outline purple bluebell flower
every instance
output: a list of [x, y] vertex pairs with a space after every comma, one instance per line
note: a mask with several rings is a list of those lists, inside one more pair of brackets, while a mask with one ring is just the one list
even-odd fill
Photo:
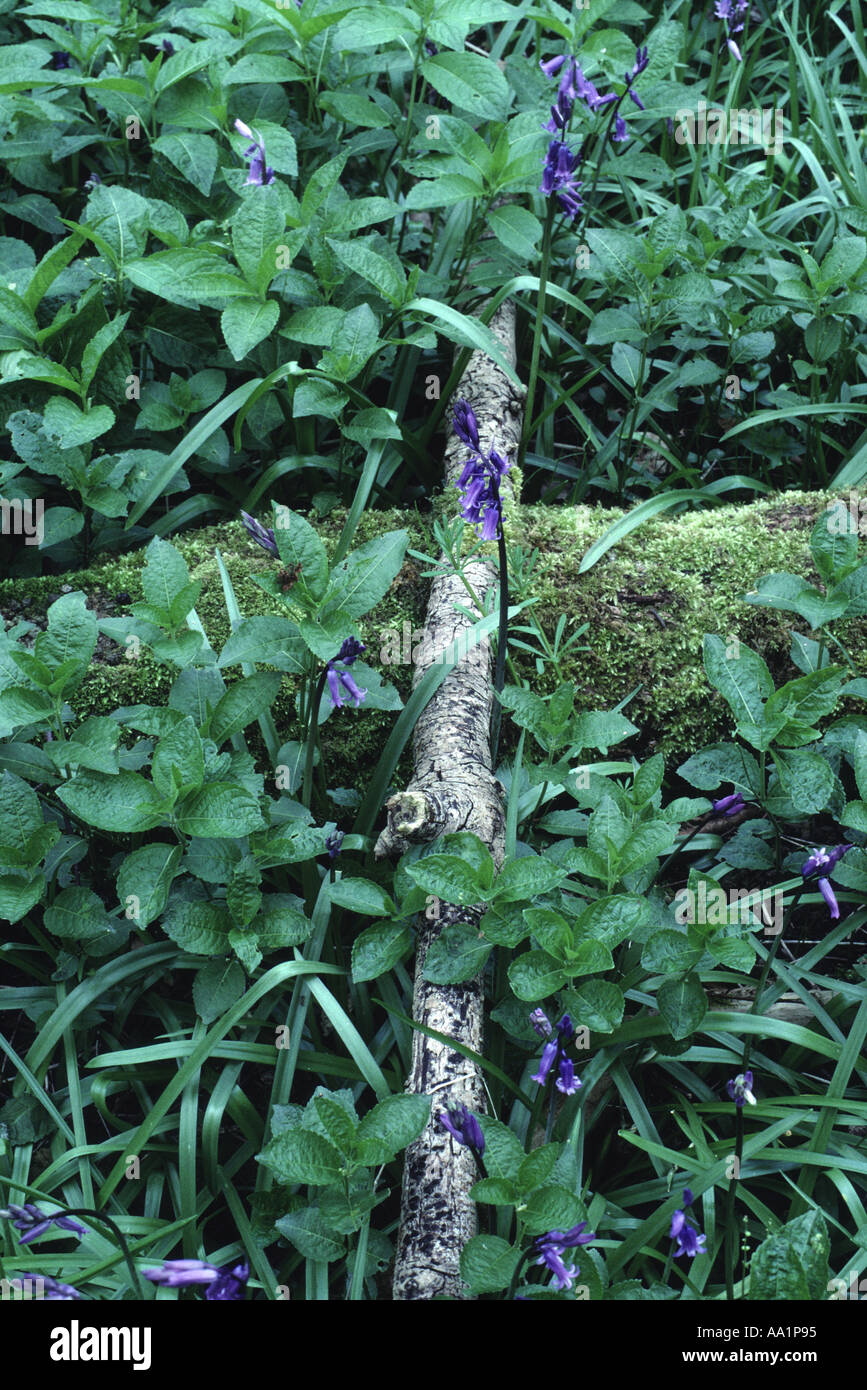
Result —
[[245, 158], [250, 159], [250, 170], [244, 185], [263, 186], [273, 184], [275, 180], [274, 169], [266, 165], [266, 158], [264, 141], [260, 135], [240, 119], [236, 119], [234, 125], [239, 134], [253, 141], [244, 151]]
[[576, 1093], [583, 1083], [575, 1076], [573, 1061], [567, 1057], [561, 1057], [559, 1067], [559, 1076], [555, 1084], [557, 1089], [563, 1094], [569, 1096]]
[[217, 1267], [205, 1261], [194, 1259], [165, 1260], [159, 1268], [144, 1271], [145, 1277], [154, 1283], [167, 1287], [185, 1287], [198, 1284], [207, 1286], [205, 1296], [207, 1301], [238, 1301], [243, 1297], [245, 1285], [249, 1277], [249, 1265], [245, 1262]]
[[511, 465], [492, 445], [487, 454], [482, 454], [479, 441], [477, 419], [467, 401], [459, 400], [454, 405], [453, 426], [455, 432], [465, 445], [473, 451], [456, 484], [461, 493], [461, 509], [464, 520], [477, 528], [481, 526], [481, 538], [488, 541], [496, 538], [501, 520], [500, 480]]
[[[704, 1234], [699, 1235], [696, 1229], [688, 1222], [683, 1209], [678, 1209], [673, 1213], [670, 1231], [670, 1238], [676, 1240], [677, 1247], [674, 1253], [676, 1258], [685, 1255], [692, 1258], [699, 1254], [704, 1253], [706, 1238]], [[683, 1208], [689, 1207], [693, 1201], [693, 1194], [687, 1187], [683, 1192]]]
[[279, 552], [277, 547], [273, 529], [265, 527], [248, 513], [241, 511], [242, 522], [250, 535], [262, 548], [275, 557], [279, 557]]
[[555, 192], [562, 208], [572, 221], [584, 204], [578, 191], [582, 186], [582, 181], [576, 181], [577, 158], [565, 143], [554, 139], [549, 145], [543, 171], [543, 181], [538, 190], [548, 196]]
[[748, 1070], [727, 1082], [726, 1087], [729, 1097], [735, 1104], [738, 1109], [742, 1109], [745, 1102], [752, 1104], [757, 1104], [752, 1092], [753, 1082], [753, 1072]]
[[358, 708], [366, 697], [367, 691], [359, 687], [349, 672], [345, 670], [338, 670], [336, 663], [340, 662], [345, 666], [350, 666], [365, 649], [365, 645], [353, 636], [345, 639], [337, 656], [327, 663], [326, 676], [329, 691], [334, 708], [342, 708], [344, 703], [340, 689], [346, 692], [356, 709]]
[[560, 1034], [561, 1042], [564, 1043], [572, 1039], [575, 1034], [575, 1028], [568, 1013], [562, 1016], [557, 1025], [558, 1033]]
[[832, 886], [829, 879], [821, 877], [818, 880], [818, 886], [821, 894], [829, 909], [829, 913], [832, 920], [838, 920], [840, 916], [839, 906]]
[[544, 1047], [538, 1071], [530, 1079], [538, 1084], [544, 1085], [557, 1057], [559, 1050], [559, 1043], [555, 1041], [549, 1041]]
[[734, 816], [744, 809], [745, 803], [741, 792], [736, 792], [712, 802], [712, 810], [717, 813], [723, 813], [727, 816]]
[[571, 1288], [572, 1280], [578, 1276], [581, 1269], [576, 1265], [566, 1267], [563, 1258], [565, 1250], [589, 1243], [595, 1239], [595, 1233], [590, 1232], [583, 1234], [587, 1222], [582, 1222], [568, 1231], [551, 1230], [536, 1238], [534, 1242], [534, 1252], [540, 1257], [534, 1262], [538, 1265], [545, 1265], [555, 1276], [558, 1290]]
[[818, 885], [821, 894], [828, 907], [832, 920], [838, 920], [840, 915], [839, 906], [829, 876], [842, 856], [855, 846], [845, 843], [835, 847], [829, 852], [823, 847], [812, 851], [802, 867], [801, 872], [805, 879], [815, 872], [819, 872]]
[[439, 1121], [458, 1143], [470, 1147], [479, 1157], [484, 1153], [485, 1141], [478, 1119], [465, 1105], [451, 1106], [450, 1111], [442, 1111], [439, 1115]]
[[86, 1234], [86, 1228], [70, 1218], [58, 1213], [48, 1215], [36, 1205], [31, 1203], [20, 1205], [10, 1203], [7, 1209], [0, 1210], [0, 1218], [10, 1219], [12, 1224], [20, 1233], [19, 1244], [25, 1244], [37, 1238], [54, 1226], [81, 1235]]
[[52, 68], [56, 70], [70, 69], [71, 65], [71, 55], [68, 51], [52, 51]]
[[174, 46], [170, 39], [164, 38], [161, 44], [161, 51], [167, 56], [172, 56], [175, 52]]
[[620, 142], [628, 139], [628, 130], [626, 122], [622, 116], [618, 114], [615, 118], [615, 124], [614, 131], [611, 137], [613, 142]]
[[35, 1274], [25, 1273], [10, 1280], [14, 1287], [17, 1281], [23, 1283], [27, 1282], [38, 1287], [41, 1282], [42, 1288], [42, 1298], [46, 1301], [66, 1301], [81, 1300], [84, 1296], [74, 1286], [60, 1282], [54, 1277], [42, 1274]]
[[84, 188], [92, 191], [95, 187], [102, 184], [102, 180], [98, 173], [92, 172], [84, 182], [83, 186]]
[[480, 444], [477, 419], [474, 412], [466, 400], [461, 399], [455, 402], [453, 410], [453, 428], [456, 435], [472, 450], [476, 453], [480, 453]]
[[541, 1007], [534, 1010], [530, 1015], [530, 1021], [537, 1035], [541, 1037], [550, 1037], [553, 1027]]
[[749, 0], [716, 0], [715, 9], [715, 17], [725, 22], [727, 48], [737, 62], [742, 62], [741, 50], [732, 36], [741, 33], [744, 28], [744, 16], [749, 8]]
[[325, 845], [329, 858], [332, 862], [339, 855], [344, 837], [344, 832], [337, 830], [331, 834], [326, 838]]
[[561, 55], [545, 60], [540, 60], [539, 66], [546, 77], [552, 77], [557, 73], [566, 61], [566, 55]]

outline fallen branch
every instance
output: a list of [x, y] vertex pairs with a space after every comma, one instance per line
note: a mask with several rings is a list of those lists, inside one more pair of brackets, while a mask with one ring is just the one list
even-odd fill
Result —
[[[471, 831], [488, 847], [499, 869], [504, 855], [503, 788], [493, 775], [489, 737], [492, 707], [491, 649], [487, 640], [456, 665], [423, 712], [414, 730], [414, 775], [407, 789], [387, 802], [388, 823], [376, 842], [375, 856], [400, 856], [414, 843], [430, 841], [450, 832]], [[461, 1248], [476, 1231], [476, 1209], [468, 1194], [478, 1175], [469, 1149], [455, 1145], [437, 1118], [450, 1102], [478, 1112], [485, 1109], [482, 1079], [475, 1065], [453, 1049], [416, 1031], [407, 1091], [433, 1096], [431, 1120], [420, 1138], [407, 1149], [393, 1288], [394, 1300], [467, 1297], [458, 1268]], [[447, 923], [479, 923], [484, 908], [433, 903], [418, 923], [413, 1006], [413, 1020], [481, 1054], [483, 1043], [483, 991], [481, 978], [456, 986], [436, 986], [423, 977], [428, 949]], [[483, 449], [493, 443], [512, 462], [520, 440], [523, 397], [502, 371], [482, 352], [472, 353], [456, 396], [467, 400], [477, 417]], [[471, 608], [465, 583], [455, 573], [443, 573], [432, 582], [423, 642], [416, 656], [415, 684], [444, 649], [462, 650], [461, 638], [482, 613], [468, 618], [455, 607]], [[463, 566], [463, 577], [480, 600], [497, 581], [497, 567], [488, 559], [473, 559]], [[457, 512], [458, 494], [455, 486], [467, 456], [464, 445], [452, 435], [445, 449], [445, 489]], [[515, 364], [515, 310], [506, 301], [490, 321], [511, 366]], [[508, 473], [503, 481], [507, 494], [512, 485]]]

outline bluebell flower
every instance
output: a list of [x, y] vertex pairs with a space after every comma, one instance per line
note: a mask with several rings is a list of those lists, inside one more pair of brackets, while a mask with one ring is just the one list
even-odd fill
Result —
[[544, 1085], [557, 1057], [559, 1050], [559, 1044], [555, 1041], [550, 1041], [544, 1046], [538, 1072], [530, 1078], [538, 1084]]
[[757, 1104], [752, 1092], [753, 1082], [753, 1072], [748, 1070], [727, 1082], [727, 1090], [729, 1097], [735, 1104], [738, 1109], [742, 1109], [745, 1102], [752, 1104]]
[[[678, 1209], [673, 1213], [670, 1231], [670, 1238], [676, 1240], [677, 1247], [674, 1253], [676, 1258], [685, 1255], [692, 1259], [698, 1254], [705, 1253], [704, 1248], [706, 1241], [706, 1236], [698, 1233], [696, 1229], [688, 1222], [683, 1209]], [[692, 1192], [687, 1188], [683, 1190], [683, 1202], [684, 1208], [689, 1207], [694, 1200]]]
[[254, 185], [261, 186], [273, 184], [275, 180], [274, 169], [266, 165], [266, 158], [264, 142], [261, 136], [240, 119], [236, 119], [234, 125], [239, 134], [252, 141], [251, 145], [246, 148], [244, 152], [245, 157], [250, 159], [250, 170], [244, 185]]
[[340, 690], [344, 690], [353, 703], [354, 707], [358, 708], [366, 697], [367, 691], [359, 687], [348, 671], [337, 669], [336, 663], [341, 663], [345, 666], [350, 666], [365, 649], [365, 645], [353, 637], [345, 639], [337, 656], [327, 663], [326, 676], [329, 691], [334, 708], [342, 708], [344, 703]]
[[455, 402], [453, 409], [453, 428], [456, 435], [474, 452], [480, 452], [480, 444], [477, 419], [473, 410], [465, 400], [461, 399]]
[[24, 1273], [19, 1276], [15, 1276], [12, 1283], [19, 1279], [22, 1283], [26, 1281], [34, 1285], [42, 1284], [42, 1298], [46, 1301], [66, 1301], [81, 1300], [84, 1296], [73, 1286], [60, 1282], [54, 1277], [42, 1274], [36, 1274]]
[[248, 513], [241, 511], [242, 522], [253, 539], [272, 556], [279, 557], [279, 553], [273, 529], [265, 527]]
[[615, 142], [625, 141], [628, 137], [628, 131], [626, 121], [619, 113], [615, 118], [615, 126], [611, 138]]
[[458, 1143], [472, 1149], [479, 1157], [484, 1153], [485, 1141], [478, 1119], [465, 1105], [452, 1106], [450, 1111], [442, 1111], [439, 1115], [439, 1121]]
[[557, 73], [566, 61], [565, 55], [561, 55], [545, 60], [540, 60], [539, 66], [546, 77], [552, 77]]
[[102, 184], [102, 180], [98, 173], [92, 172], [84, 182], [83, 186], [84, 188], [92, 191], [98, 185]]
[[205, 1298], [209, 1301], [237, 1301], [243, 1298], [245, 1285], [249, 1277], [249, 1266], [246, 1262], [218, 1267], [205, 1261], [194, 1259], [165, 1260], [159, 1268], [144, 1271], [145, 1277], [154, 1283], [167, 1287], [186, 1287], [199, 1284], [206, 1286]]
[[855, 846], [847, 843], [837, 846], [829, 852], [824, 847], [813, 850], [801, 869], [802, 875], [805, 879], [815, 872], [819, 872], [818, 885], [821, 894], [829, 909], [831, 920], [838, 920], [840, 915], [839, 906], [829, 876], [842, 856]]
[[732, 36], [743, 31], [744, 27], [744, 21], [743, 17], [749, 9], [749, 0], [716, 0], [715, 9], [715, 17], [725, 22], [726, 30], [726, 44], [729, 51], [738, 63], [742, 60], [742, 55], [739, 47]]
[[164, 38], [161, 44], [161, 51], [167, 56], [172, 56], [175, 52], [174, 46], [170, 39]]
[[61, 1213], [47, 1214], [34, 1204], [19, 1205], [10, 1203], [7, 1209], [0, 1210], [0, 1218], [10, 1219], [13, 1225], [20, 1233], [19, 1244], [25, 1244], [37, 1238], [54, 1226], [81, 1235], [86, 1234], [86, 1229], [77, 1222]]
[[746, 806], [741, 792], [736, 792], [712, 802], [712, 810], [717, 813], [723, 813], [727, 816], [733, 816], [739, 813]]
[[566, 1266], [563, 1258], [565, 1250], [589, 1243], [595, 1239], [595, 1232], [583, 1233], [587, 1222], [582, 1222], [568, 1231], [551, 1230], [536, 1238], [534, 1242], [534, 1251], [540, 1257], [535, 1260], [536, 1265], [545, 1265], [554, 1274], [559, 1290], [571, 1288], [572, 1281], [580, 1272], [578, 1265]]
[[325, 846], [331, 862], [339, 855], [344, 836], [344, 832], [338, 830], [329, 835], [326, 839]]
[[492, 445], [487, 454], [482, 454], [479, 441], [477, 419], [467, 401], [459, 400], [454, 404], [453, 429], [464, 444], [474, 452], [465, 465], [456, 485], [461, 493], [461, 511], [464, 520], [477, 528], [481, 527], [481, 540], [491, 540], [497, 537], [501, 521], [500, 481], [511, 465]]
[[575, 1075], [573, 1062], [568, 1057], [561, 1057], [559, 1067], [559, 1077], [555, 1084], [557, 1089], [563, 1094], [568, 1096], [574, 1094], [581, 1087], [582, 1083]]
[[555, 192], [562, 209], [572, 221], [583, 205], [579, 190], [583, 185], [583, 181], [576, 181], [575, 174], [578, 162], [577, 158], [565, 143], [554, 139], [549, 145], [543, 171], [543, 180], [538, 190], [548, 196]]
[[530, 1015], [529, 1020], [537, 1034], [541, 1037], [550, 1037], [552, 1031], [552, 1026], [545, 1013], [541, 1008], [536, 1008]]
[[52, 68], [55, 70], [61, 70], [71, 68], [71, 55], [68, 51], [52, 51]]

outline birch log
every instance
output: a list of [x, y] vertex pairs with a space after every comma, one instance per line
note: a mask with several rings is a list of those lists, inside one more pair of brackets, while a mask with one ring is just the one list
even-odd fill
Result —
[[[471, 831], [488, 847], [499, 869], [504, 855], [503, 788], [493, 775], [489, 735], [492, 705], [491, 654], [487, 640], [456, 665], [422, 713], [414, 731], [414, 777], [405, 791], [386, 802], [388, 821], [376, 844], [376, 857], [399, 856], [415, 842], [431, 841], [448, 832]], [[416, 1031], [407, 1091], [432, 1095], [432, 1116], [423, 1134], [407, 1149], [392, 1297], [402, 1301], [468, 1297], [459, 1269], [460, 1250], [476, 1230], [476, 1209], [468, 1194], [478, 1176], [470, 1150], [454, 1143], [437, 1118], [448, 1103], [463, 1104], [478, 1113], [485, 1110], [482, 1080], [475, 1065], [453, 1049]], [[414, 1020], [481, 1053], [483, 1049], [483, 990], [481, 977], [458, 986], [436, 986], [423, 979], [424, 962], [431, 944], [448, 922], [479, 923], [484, 908], [438, 904], [438, 917], [419, 917], [413, 1004]], [[482, 450], [494, 446], [513, 463], [521, 434], [523, 394], [485, 353], [473, 352], [454, 397], [466, 399], [476, 413]], [[417, 652], [415, 684], [443, 649], [456, 644], [481, 613], [470, 620], [454, 606], [471, 607], [467, 590], [457, 575], [445, 573], [432, 582], [423, 642]], [[507, 300], [499, 309], [490, 324], [511, 366], [515, 364], [515, 309]], [[455, 485], [469, 453], [451, 433], [445, 451], [445, 488], [457, 511], [459, 499]], [[466, 579], [480, 599], [498, 581], [495, 563], [477, 559], [464, 565]], [[512, 487], [507, 473], [504, 492]]]

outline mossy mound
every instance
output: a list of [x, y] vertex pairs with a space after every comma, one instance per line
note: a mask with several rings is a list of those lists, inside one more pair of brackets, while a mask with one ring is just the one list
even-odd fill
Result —
[[[778, 683], [796, 674], [789, 657], [792, 628], [809, 631], [799, 618], [746, 604], [742, 597], [764, 574], [785, 569], [818, 583], [809, 548], [810, 530], [832, 498], [831, 493], [786, 493], [746, 505], [668, 515], [646, 522], [582, 575], [578, 568], [589, 546], [625, 513], [591, 507], [515, 506], [508, 542], [538, 552], [535, 570], [514, 597], [536, 601], [516, 622], [525, 627], [533, 616], [551, 642], [561, 613], [567, 614], [566, 636], [587, 623], [586, 633], [557, 666], [514, 648], [514, 672], [543, 694], [565, 679], [575, 681], [582, 708], [611, 708], [632, 694], [626, 712], [642, 731], [631, 750], [642, 758], [657, 750], [676, 762], [699, 746], [731, 732], [729, 709], [707, 684], [700, 656], [704, 633], [734, 636], [762, 653]], [[232, 580], [241, 611], [246, 616], [284, 611], [251, 578], [274, 565], [238, 522], [220, 524], [173, 538], [203, 590], [197, 611], [212, 645], [219, 651], [230, 631], [215, 554], [219, 549]], [[396, 633], [405, 658], [410, 653], [413, 632], [423, 625], [428, 589], [424, 562], [409, 556], [387, 597], [358, 627], [370, 665], [379, 666], [406, 699], [412, 684], [411, 663], [388, 664]], [[78, 714], [105, 713], [125, 704], [163, 702], [177, 672], [146, 654], [129, 662], [106, 640], [73, 702]], [[360, 709], [328, 721], [322, 731], [329, 785], [358, 785], [360, 770], [372, 768], [395, 714]], [[83, 590], [98, 613], [116, 613], [141, 598], [142, 551], [122, 555], [66, 576], [63, 586]], [[8, 621], [22, 617], [38, 622], [61, 587], [57, 576], [0, 582], [0, 612]], [[411, 550], [432, 553], [429, 522], [416, 512], [365, 512], [356, 534], [355, 545], [402, 526], [409, 532]], [[860, 669], [867, 667], [867, 632], [857, 619], [834, 627]], [[287, 740], [297, 735], [290, 677], [273, 709], [278, 729]], [[316, 523], [327, 549], [332, 550], [346, 515], [339, 511]], [[510, 748], [509, 727], [504, 730], [504, 752]]]

